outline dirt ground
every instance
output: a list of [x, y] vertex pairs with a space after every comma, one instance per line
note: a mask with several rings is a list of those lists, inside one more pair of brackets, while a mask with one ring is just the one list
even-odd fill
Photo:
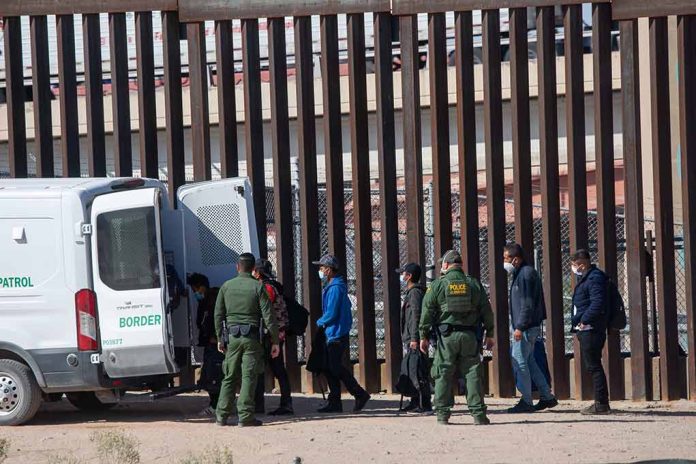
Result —
[[[139, 398], [132, 396], [108, 412], [94, 415], [77, 411], [66, 401], [44, 405], [34, 420], [28, 425], [0, 429], [0, 437], [11, 441], [6, 463], [76, 462], [75, 457], [82, 462], [98, 462], [96, 448], [89, 438], [94, 431], [115, 430], [123, 431], [137, 438], [142, 463], [177, 463], [190, 454], [197, 454], [209, 447], [228, 447], [237, 463], [433, 463], [476, 462], [486, 464], [508, 462], [591, 463], [607, 462], [618, 463], [660, 459], [696, 459], [696, 403], [686, 401], [671, 403], [614, 403], [614, 415], [589, 419], [578, 414], [581, 403], [564, 401], [557, 409], [536, 414], [510, 415], [503, 412], [513, 401], [488, 398], [489, 414], [493, 424], [488, 427], [473, 427], [462, 398], [458, 398], [451, 426], [438, 426], [435, 417], [396, 413], [399, 397], [376, 395], [360, 414], [320, 415], [314, 412], [322, 398], [314, 396], [299, 396], [295, 398], [296, 417], [282, 419], [260, 416], [267, 424], [260, 428], [217, 427], [210, 420], [196, 415], [207, 404], [205, 395], [193, 394], [153, 402], [136, 402]], [[278, 397], [268, 396], [267, 407], [275, 407]], [[344, 400], [344, 409], [352, 410], [352, 400]]]

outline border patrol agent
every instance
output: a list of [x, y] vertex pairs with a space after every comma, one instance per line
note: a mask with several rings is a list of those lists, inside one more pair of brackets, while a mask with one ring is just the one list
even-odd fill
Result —
[[432, 326], [436, 327], [438, 334], [438, 342], [431, 374], [435, 381], [434, 403], [438, 424], [447, 424], [451, 415], [451, 409], [454, 404], [453, 386], [457, 369], [467, 378], [467, 403], [476, 425], [487, 425], [491, 423], [486, 415], [486, 407], [484, 403], [480, 376], [481, 362], [480, 351], [481, 347], [477, 335], [481, 323], [486, 332], [485, 348], [489, 349], [493, 347], [494, 318], [487, 295], [480, 282], [462, 271], [462, 258], [458, 251], [450, 250], [443, 255], [441, 269], [442, 277], [433, 281], [424, 298], [419, 330], [421, 339], [420, 349], [427, 354], [429, 345], [428, 336]]
[[[216, 332], [219, 336], [218, 349], [226, 354], [223, 366], [224, 378], [222, 382], [216, 413], [216, 425], [227, 425], [227, 420], [233, 409], [236, 388], [240, 387], [237, 409], [239, 418], [238, 426], [242, 427], [263, 425], [255, 416], [255, 390], [259, 374], [264, 370], [263, 355], [264, 351], [261, 340], [262, 323], [265, 324], [272, 341], [271, 356], [275, 359], [279, 354], [279, 334], [278, 325], [273, 312], [271, 303], [263, 283], [255, 279], [251, 274], [255, 266], [255, 257], [249, 253], [243, 253], [239, 258], [236, 277], [228, 281], [221, 287], [216, 304], [214, 316]], [[225, 346], [222, 330], [224, 320], [227, 324], [229, 344]]]

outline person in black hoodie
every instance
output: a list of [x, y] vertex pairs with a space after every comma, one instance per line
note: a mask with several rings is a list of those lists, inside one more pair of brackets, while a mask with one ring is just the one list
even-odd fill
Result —
[[[521, 398], [518, 404], [512, 408], [508, 409], [508, 413], [528, 413], [539, 411], [557, 406], [558, 402], [552, 393], [547, 379], [537, 363], [534, 355], [535, 345], [541, 334], [541, 324], [546, 318], [546, 311], [541, 279], [538, 272], [525, 260], [523, 248], [518, 243], [511, 243], [505, 247], [503, 257], [505, 270], [512, 275], [512, 281], [510, 286], [509, 301], [511, 320], [514, 331], [514, 339], [512, 343], [512, 362], [516, 380], [516, 385], [521, 394]], [[540, 394], [540, 401], [534, 406], [532, 396], [532, 381], [537, 387]]]
[[[423, 300], [426, 289], [420, 282], [421, 274], [421, 267], [415, 263], [409, 263], [395, 271], [400, 274], [401, 284], [405, 286], [405, 292], [403, 296], [401, 312], [401, 327], [402, 341], [404, 345], [404, 352], [408, 354], [409, 350], [419, 351], [419, 327]], [[432, 411], [430, 385], [430, 380], [425, 378], [426, 382], [421, 382], [420, 396], [412, 397], [408, 405], [401, 409], [404, 411], [428, 412]]]
[[209, 398], [209, 405], [199, 415], [214, 416], [217, 404], [222, 376], [221, 364], [225, 357], [218, 351], [217, 340], [214, 325], [214, 311], [219, 290], [217, 287], [210, 288], [209, 280], [204, 274], [194, 273], [187, 277], [187, 285], [191, 287], [193, 297], [198, 303], [196, 319], [196, 325], [198, 329], [198, 346], [204, 347], [203, 362], [200, 378], [200, 386], [208, 392]]
[[606, 338], [608, 318], [607, 278], [605, 274], [592, 263], [590, 253], [586, 250], [580, 249], [571, 257], [572, 271], [576, 275], [577, 282], [573, 296], [572, 331], [576, 332], [579, 340], [584, 368], [592, 375], [595, 403], [580, 412], [586, 415], [605, 414], [610, 413], [608, 390], [606, 377], [602, 364], [602, 354]]

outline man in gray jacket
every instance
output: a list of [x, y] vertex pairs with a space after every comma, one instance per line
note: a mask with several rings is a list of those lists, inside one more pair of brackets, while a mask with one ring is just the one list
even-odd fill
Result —
[[[535, 360], [534, 353], [535, 344], [541, 333], [541, 324], [546, 318], [546, 312], [541, 279], [537, 271], [525, 261], [522, 247], [518, 244], [513, 243], [506, 246], [504, 252], [504, 267], [512, 276], [509, 301], [512, 324], [514, 331], [514, 340], [512, 344], [512, 361], [517, 385], [522, 397], [519, 403], [515, 407], [508, 409], [509, 413], [529, 413], [554, 407], [559, 403], [551, 392], [547, 379]], [[534, 406], [532, 396], [532, 381], [537, 387], [540, 394], [540, 401]]]
[[[404, 346], [404, 353], [407, 354], [411, 351], [419, 352], [419, 327], [421, 315], [422, 303], [426, 289], [420, 282], [422, 272], [420, 265], [413, 263], [409, 263], [395, 271], [400, 274], [401, 285], [405, 287], [405, 292], [403, 296], [401, 312], [401, 329], [402, 339]], [[412, 397], [408, 405], [401, 410], [405, 411], [428, 412], [432, 411], [430, 385], [429, 379], [425, 382], [421, 382], [420, 397]]]

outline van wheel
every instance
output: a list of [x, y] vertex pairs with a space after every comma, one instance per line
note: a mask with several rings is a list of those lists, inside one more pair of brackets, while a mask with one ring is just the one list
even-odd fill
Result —
[[30, 368], [26, 365], [18, 361], [6, 359], [0, 359], [0, 425], [20, 425], [32, 419], [40, 407], [42, 399], [42, 393]]
[[116, 405], [116, 403], [105, 403], [100, 400], [99, 399], [94, 392], [73, 392], [71, 393], [66, 393], [66, 397], [71, 404], [82, 411], [89, 411], [93, 412], [104, 411], [110, 409]]

